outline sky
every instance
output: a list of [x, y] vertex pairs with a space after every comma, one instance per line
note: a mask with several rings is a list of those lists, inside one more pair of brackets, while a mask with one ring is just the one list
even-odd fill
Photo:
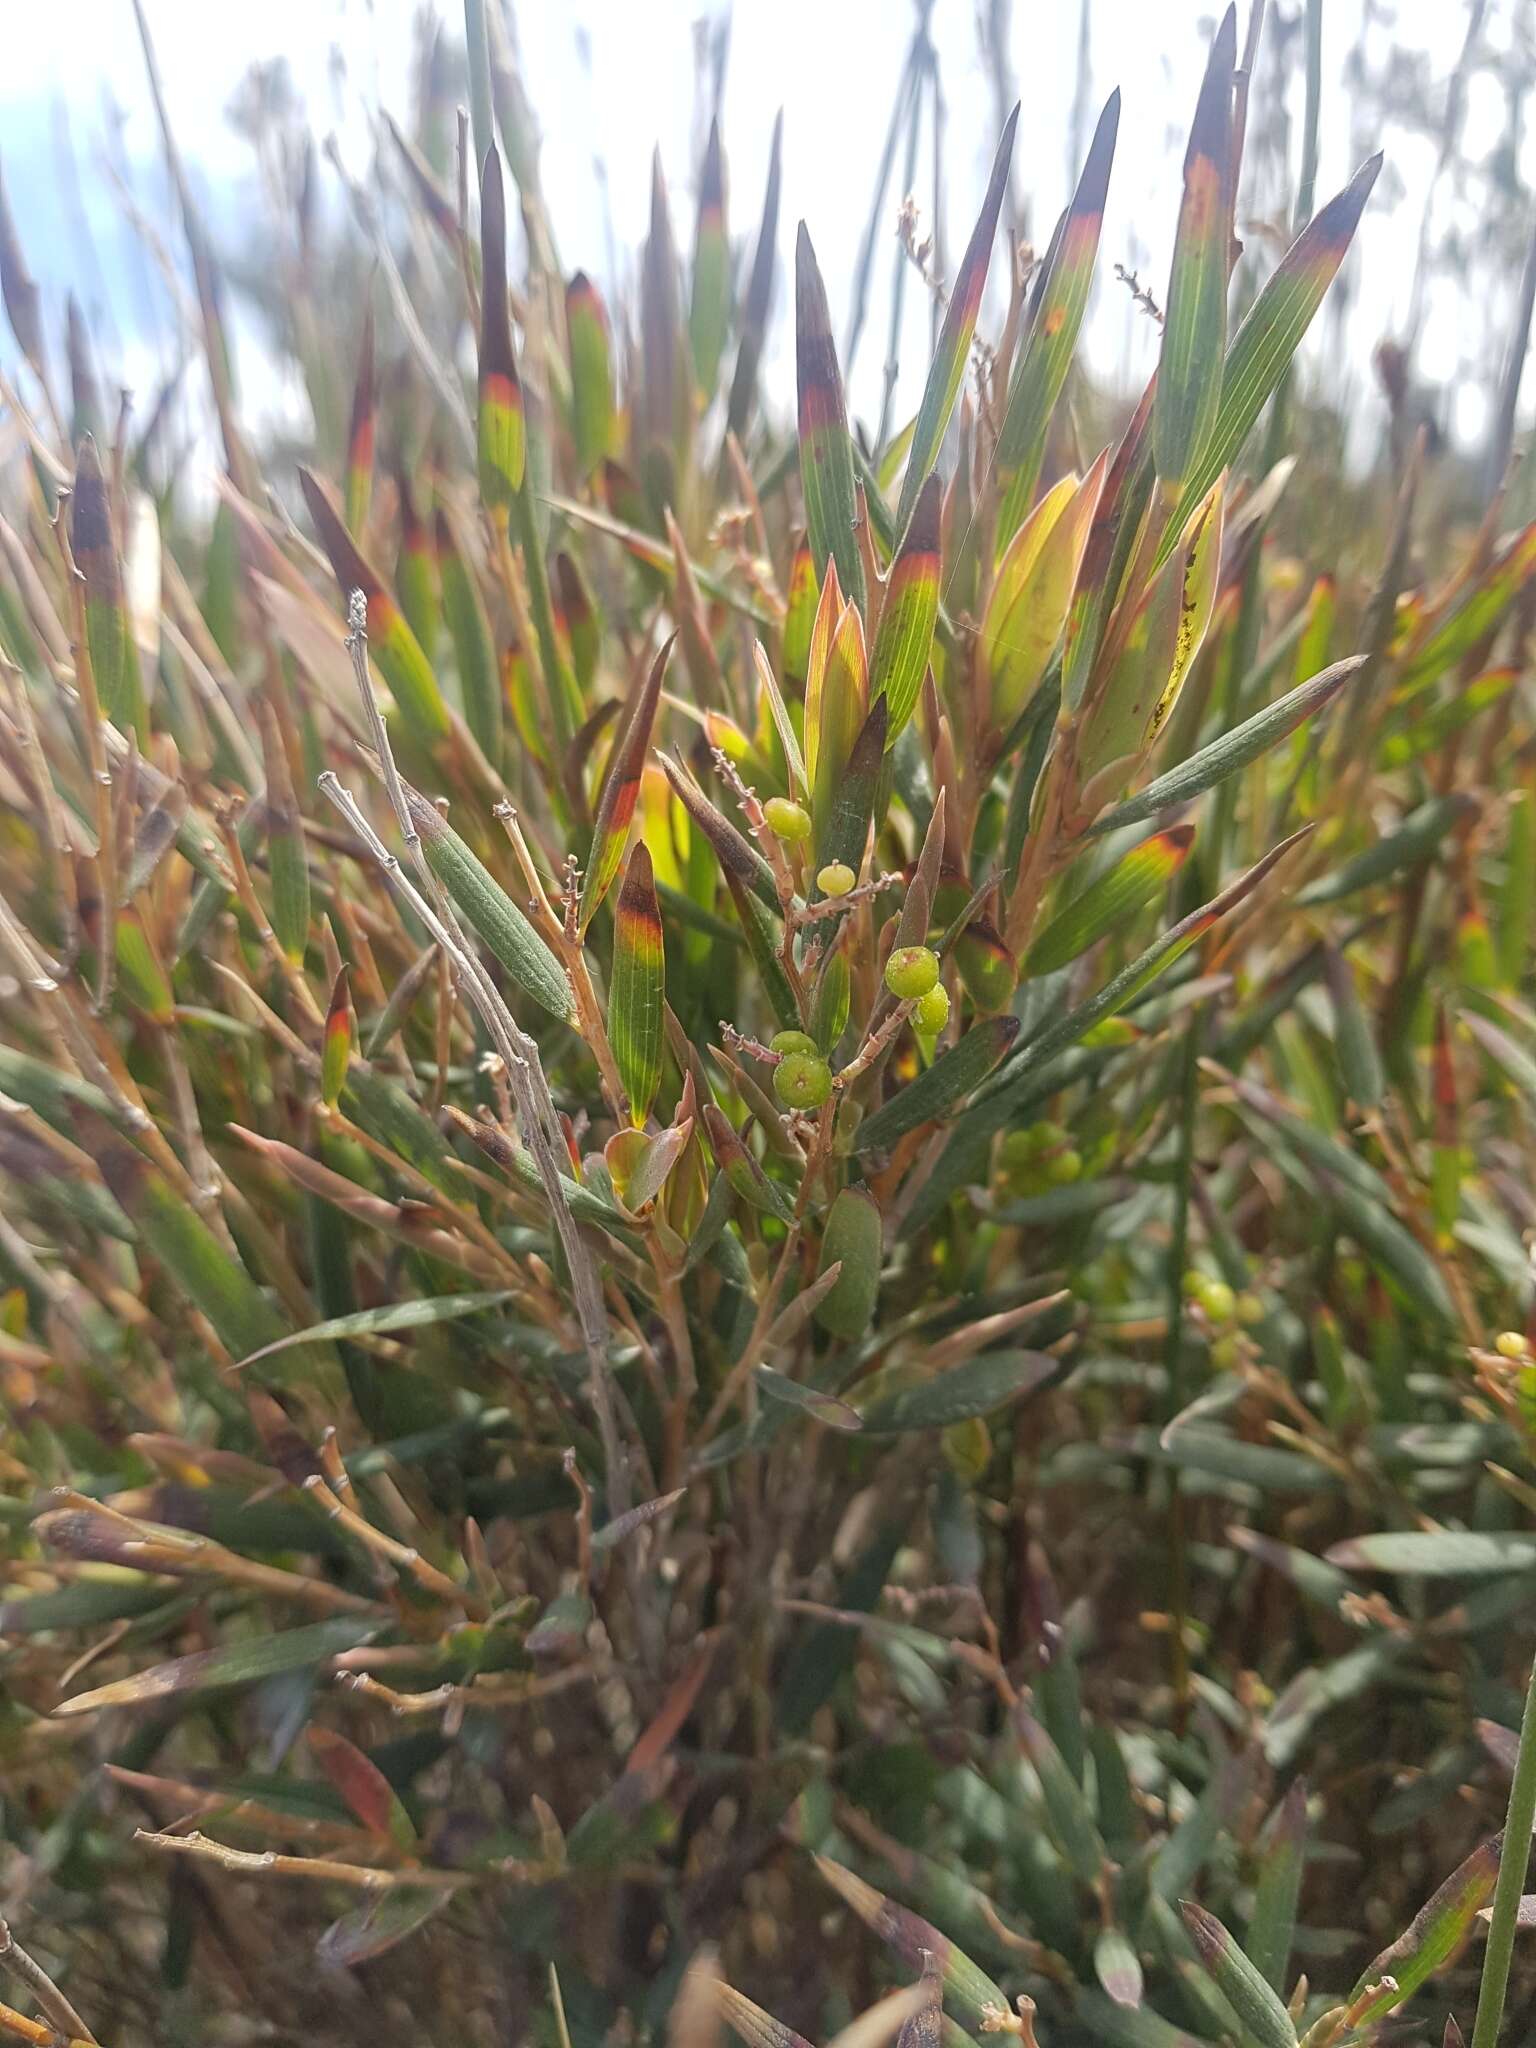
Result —
[[[113, 124], [148, 205], [171, 236], [152, 111], [129, 0], [58, 0], [47, 8], [10, 2], [6, 37], [14, 60], [0, 79], [0, 160], [25, 246], [54, 317], [73, 286], [116, 347], [126, 381], [154, 381], [152, 264], [131, 244], [108, 162]], [[647, 223], [651, 151], [658, 138], [682, 244], [691, 221], [695, 96], [694, 23], [724, 0], [523, 0], [516, 10], [525, 78], [544, 127], [542, 170], [563, 262], [605, 280], [629, 273]], [[736, 0], [722, 107], [733, 237], [750, 236], [760, 204], [772, 123], [781, 104], [785, 121], [781, 262], [788, 267], [796, 220], [808, 220], [843, 336], [851, 281], [913, 15], [901, 0]], [[405, 110], [415, 0], [261, 0], [260, 6], [145, 0], [178, 139], [215, 225], [237, 223], [253, 185], [253, 156], [224, 111], [249, 64], [283, 54], [319, 134], [333, 133], [352, 172], [366, 175], [373, 148], [372, 109]], [[1180, 158], [1214, 13], [1199, 0], [1090, 0], [1091, 121], [1112, 84], [1124, 93], [1116, 173], [1101, 244], [1100, 281], [1087, 339], [1091, 361], [1116, 379], [1144, 376], [1155, 356], [1157, 334], [1110, 275], [1116, 260], [1138, 269], [1161, 296], [1177, 210]], [[1041, 239], [1070, 191], [1069, 132], [1079, 30], [1079, 0], [1018, 0], [1008, 57], [1023, 100], [1014, 185]], [[1358, 306], [1345, 348], [1368, 409], [1370, 345], [1406, 315], [1405, 286], [1433, 155], [1427, 141], [1401, 135], [1353, 256]], [[951, 264], [970, 228], [997, 135], [994, 90], [978, 59], [977, 0], [934, 0], [932, 31], [943, 73], [945, 214]], [[1319, 199], [1344, 183], [1355, 163], [1349, 99], [1336, 74], [1365, 0], [1327, 0]], [[879, 408], [890, 271], [896, 260], [893, 194], [878, 242], [876, 308], [849, 383], [852, 408], [871, 423]], [[1397, 37], [1448, 71], [1462, 36], [1462, 0], [1393, 0]], [[1463, 308], [1451, 301], [1431, 306], [1418, 357], [1426, 376], [1449, 382], [1466, 350]], [[920, 390], [927, 323], [921, 288], [909, 278], [896, 417], [905, 418]], [[240, 370], [247, 401], [280, 419], [297, 403], [246, 338]], [[766, 366], [771, 390], [787, 404], [793, 377], [787, 326], [781, 319]], [[1483, 395], [1465, 392], [1454, 426], [1471, 442], [1483, 428]], [[916, 191], [927, 229], [932, 211], [930, 144], [925, 134]], [[1496, 125], [1496, 107], [1472, 107], [1468, 128]], [[89, 221], [91, 255], [76, 228]], [[441, 0], [453, 27], [457, 0]]]

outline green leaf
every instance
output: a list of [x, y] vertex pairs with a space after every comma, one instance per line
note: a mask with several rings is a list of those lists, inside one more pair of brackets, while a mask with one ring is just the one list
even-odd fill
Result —
[[1074, 195], [1053, 236], [1030, 303], [1028, 327], [1018, 353], [995, 458], [1002, 489], [997, 534], [998, 550], [1007, 546], [1033, 501], [1050, 423], [1073, 359], [1091, 285], [1118, 128], [1121, 96], [1116, 88], [1102, 110]]
[[421, 1887], [404, 1884], [393, 1886], [332, 1924], [320, 1938], [316, 1948], [323, 1962], [338, 1968], [348, 1968], [378, 1957], [421, 1928], [450, 1903], [454, 1893], [446, 1886]]
[[870, 1193], [861, 1187], [847, 1187], [838, 1194], [828, 1213], [823, 1231], [819, 1270], [824, 1273], [835, 1264], [841, 1267], [838, 1279], [816, 1308], [816, 1318], [821, 1327], [847, 1342], [861, 1337], [872, 1318], [879, 1288], [883, 1254], [881, 1213]]
[[281, 1351], [303, 1345], [393, 1334], [459, 1320], [502, 1305], [514, 1297], [510, 1289], [419, 1297], [338, 1316], [287, 1334], [238, 1361], [247, 1366]]
[[857, 1433], [864, 1428], [863, 1420], [855, 1409], [835, 1396], [791, 1378], [761, 1363], [754, 1370], [754, 1379], [760, 1391], [766, 1398], [807, 1414], [825, 1426], [844, 1433]]
[[1232, 1935], [1215, 1917], [1193, 1902], [1184, 1901], [1179, 1908], [1200, 1960], [1237, 2015], [1253, 2048], [1296, 2048], [1297, 2034], [1286, 2008], [1276, 1992], [1245, 1955]]
[[449, 826], [435, 806], [407, 788], [407, 804], [426, 859], [456, 909], [507, 970], [514, 982], [553, 1016], [568, 1022], [575, 1011], [569, 983], [558, 961], [516, 905], [464, 841]]
[[1312, 907], [1332, 903], [1363, 888], [1370, 887], [1428, 859], [1448, 832], [1478, 810], [1478, 799], [1467, 792], [1456, 792], [1430, 799], [1413, 811], [1395, 831], [1384, 835], [1339, 868], [1311, 883], [1297, 895], [1297, 907]]
[[1510, 1532], [1471, 1532], [1435, 1530], [1370, 1533], [1336, 1543], [1326, 1554], [1327, 1562], [1344, 1568], [1390, 1572], [1409, 1577], [1456, 1577], [1521, 1572], [1536, 1569], [1536, 1536]]
[[644, 1126], [661, 1080], [663, 1061], [663, 1022], [666, 971], [662, 919], [654, 884], [651, 855], [643, 839], [633, 848], [616, 909], [608, 1020], [608, 1030], [615, 1061], [629, 1101], [631, 1119], [637, 1129]]
[[933, 360], [917, 415], [896, 518], [896, 531], [904, 535], [920, 492], [937, 458], [962, 381], [985, 286], [1002, 201], [1006, 191], [1019, 112], [1017, 103], [1007, 118], [997, 148], [980, 212], [955, 276]]
[[1283, 1995], [1288, 1972], [1305, 1861], [1308, 1825], [1306, 1780], [1297, 1778], [1272, 1815], [1264, 1833], [1245, 1946], [1248, 1958], [1265, 1982]]
[[[913, 1431], [939, 1429], [990, 1413], [1037, 1390], [1061, 1368], [1058, 1360], [1048, 1354], [1028, 1351], [1005, 1351], [983, 1354], [916, 1383], [887, 1392], [874, 1391], [860, 1408], [865, 1435], [895, 1435]], [[865, 1383], [874, 1390], [876, 1382]]]
[[1226, 352], [1215, 424], [1203, 451], [1190, 467], [1178, 510], [1159, 551], [1159, 560], [1172, 548], [1179, 524], [1223, 470], [1234, 461], [1265, 403], [1277, 388], [1348, 249], [1383, 160], [1379, 152], [1363, 164], [1346, 187], [1312, 217], [1260, 291]]
[[817, 577], [824, 577], [828, 560], [835, 560], [841, 585], [862, 613], [866, 600], [864, 571], [855, 533], [856, 511], [853, 456], [826, 293], [804, 221], [799, 226], [796, 250], [796, 343], [799, 443], [809, 542]]
[[56, 1703], [55, 1715], [70, 1716], [212, 1691], [246, 1687], [292, 1671], [309, 1669], [373, 1639], [385, 1623], [354, 1618], [333, 1619], [288, 1631], [271, 1633], [201, 1651], [150, 1668]]
[[1088, 830], [1093, 837], [1154, 817], [1158, 812], [1193, 800], [1252, 762], [1329, 702], [1365, 664], [1366, 656], [1352, 656], [1327, 668], [1171, 770], [1148, 783], [1142, 791], [1099, 816]]
[[870, 669], [871, 700], [887, 699], [888, 709], [887, 748], [892, 747], [914, 712], [928, 665], [939, 601], [942, 489], [938, 478], [930, 475], [919, 493], [891, 570], [881, 609]]
[[[1372, 1960], [1358, 1979], [1349, 1999], [1356, 2031], [1363, 2031], [1414, 1994], [1417, 1988], [1456, 1959], [1473, 1931], [1478, 1913], [1491, 1895], [1497, 1878], [1503, 1838], [1500, 1834], [1481, 1844], [1434, 1893], [1401, 1936]], [[1363, 1999], [1367, 1989], [1390, 1980], [1374, 2000]]]
[[853, 1141], [860, 1152], [890, 1148], [909, 1131], [945, 1114], [979, 1086], [1011, 1049], [1021, 1028], [1017, 1016], [1005, 1015], [986, 1019], [972, 1027], [958, 1042], [940, 1055], [933, 1064], [859, 1125]]
[[1026, 975], [1043, 975], [1066, 966], [1101, 938], [1129, 923], [1141, 909], [1163, 894], [1184, 863], [1194, 839], [1194, 826], [1184, 824], [1154, 835], [1129, 851], [1105, 873], [1062, 907], [1032, 944], [1023, 964]]
[[1232, 174], [1232, 102], [1236, 39], [1235, 8], [1227, 8], [1213, 41], [1184, 160], [1184, 189], [1171, 272], [1153, 412], [1154, 459], [1165, 491], [1183, 484], [1211, 437], [1219, 405], [1225, 340], [1229, 252], [1229, 199]]

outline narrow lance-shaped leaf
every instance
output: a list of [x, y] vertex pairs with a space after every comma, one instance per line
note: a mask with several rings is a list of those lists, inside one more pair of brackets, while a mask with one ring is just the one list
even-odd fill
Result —
[[1293, 1941], [1304, 1867], [1308, 1825], [1306, 1780], [1297, 1778], [1271, 1818], [1261, 1843], [1261, 1855], [1246, 1939], [1246, 1954], [1261, 1976], [1276, 1992], [1284, 1993]]
[[1179, 1909], [1199, 1959], [1236, 2014], [1254, 2048], [1295, 2048], [1297, 2038], [1294, 2026], [1278, 1994], [1244, 1954], [1233, 1936], [1215, 1917], [1193, 1902], [1183, 1901]]
[[501, 759], [504, 715], [504, 700], [489, 628], [476, 581], [472, 575], [446, 509], [439, 504], [436, 513], [436, 541], [443, 610], [453, 644], [466, 723], [489, 762], [496, 766]]
[[551, 1014], [563, 1020], [570, 1018], [573, 1006], [569, 983], [557, 960], [514, 902], [437, 810], [414, 790], [405, 790], [412, 822], [421, 841], [424, 857], [458, 911], [501, 962], [515, 982]]
[[918, 493], [890, 574], [882, 605], [871, 662], [870, 693], [874, 701], [884, 697], [888, 705], [887, 748], [893, 746], [915, 710], [929, 660], [939, 599], [942, 486], [937, 475], [929, 475]]
[[1121, 96], [1116, 88], [1102, 110], [1074, 195], [1055, 234], [1032, 300], [1030, 321], [1012, 380], [995, 459], [1002, 488], [996, 545], [1002, 550], [1020, 525], [1033, 498], [1050, 422], [1071, 365], [1091, 285], [1118, 128]]
[[783, 110], [775, 116], [764, 202], [741, 323], [741, 334], [728, 403], [728, 429], [740, 438], [748, 422], [756, 393], [758, 368], [771, 305], [776, 261], [778, 216], [780, 196]]
[[565, 305], [571, 379], [572, 428], [580, 474], [587, 477], [608, 452], [613, 418], [613, 388], [609, 329], [603, 300], [585, 272], [576, 272], [566, 288]]
[[379, 574], [355, 544], [323, 485], [308, 469], [300, 467], [299, 476], [306, 503], [337, 578], [345, 604], [354, 590], [362, 590], [366, 602], [369, 650], [404, 719], [416, 737], [429, 746], [444, 738], [450, 729], [449, 715], [432, 669], [407, 620]]
[[958, 1120], [955, 1142], [962, 1142], [979, 1130], [999, 1130], [1010, 1118], [1012, 1101], [1023, 1092], [1023, 1083], [1107, 1018], [1114, 1015], [1253, 892], [1306, 833], [1306, 828], [1280, 843], [1207, 902], [1181, 919], [1094, 995], [1032, 1037], [1007, 1068], [1001, 1084]]
[[291, 960], [300, 961], [307, 946], [310, 916], [310, 882], [304, 834], [285, 747], [274, 710], [263, 695], [258, 709], [266, 782], [264, 801], [271, 894], [272, 927], [281, 947]]
[[925, 1956], [931, 1956], [941, 1969], [945, 1995], [971, 2024], [979, 2023], [989, 2010], [1007, 2012], [1006, 1998], [994, 1981], [936, 1926], [882, 1893], [854, 1873], [826, 1856], [815, 1856], [816, 1871], [852, 1909], [862, 1921], [911, 1968], [922, 1969]]
[[904, 535], [921, 490], [936, 462], [963, 377], [984, 290], [1003, 197], [1006, 191], [1019, 112], [1017, 103], [1007, 118], [997, 149], [981, 209], [955, 276], [949, 302], [915, 422], [897, 514], [896, 531]]
[[799, 446], [809, 542], [817, 574], [824, 576], [828, 559], [835, 561], [842, 587], [862, 613], [866, 598], [863, 563], [857, 543], [854, 468], [843, 392], [825, 289], [804, 222], [800, 223], [796, 254], [796, 344]]
[[[1423, 1983], [1455, 1959], [1472, 1933], [1478, 1913], [1491, 1895], [1498, 1875], [1503, 1837], [1498, 1834], [1475, 1849], [1429, 1899], [1400, 1937], [1381, 1952], [1362, 1972], [1350, 2000], [1354, 2026], [1359, 2033], [1411, 1996]], [[1372, 1986], [1382, 1986], [1377, 1998], [1367, 2000], [1363, 1996]]]
[[1202, 452], [1189, 464], [1178, 512], [1159, 549], [1159, 560], [1173, 547], [1181, 520], [1239, 452], [1253, 424], [1278, 385], [1347, 252], [1383, 160], [1379, 152], [1363, 164], [1347, 186], [1313, 216], [1264, 285], [1231, 341], [1222, 370], [1219, 402], [1213, 428]]
[[1023, 714], [1044, 676], [1068, 617], [1109, 464], [1106, 450], [1081, 481], [1069, 476], [1060, 479], [1029, 514], [998, 564], [983, 620], [979, 654], [979, 684], [992, 730], [1002, 734]]
[[1046, 974], [1067, 965], [1102, 937], [1130, 922], [1142, 908], [1162, 895], [1185, 861], [1195, 836], [1195, 827], [1186, 823], [1155, 834], [1125, 854], [1113, 867], [1064, 905], [1031, 945], [1024, 964], [1027, 975]]
[[338, 1103], [345, 1082], [352, 1049], [353, 1037], [349, 982], [346, 968], [342, 967], [337, 974], [327, 1009], [322, 1046], [321, 1083], [322, 1099], [329, 1108]]
[[811, 807], [819, 864], [832, 857], [821, 851], [826, 844], [854, 744], [867, 719], [868, 667], [861, 615], [851, 602], [843, 608], [829, 643], [819, 691], [808, 685], [807, 720], [815, 710], [814, 753], [810, 753], [810, 730], [808, 722], [808, 767], [811, 777]]
[[616, 909], [608, 1013], [608, 1032], [618, 1071], [629, 1101], [630, 1117], [636, 1128], [643, 1128], [661, 1081], [665, 971], [663, 927], [649, 850], [642, 838], [631, 853]]
[[724, 160], [717, 119], [711, 122], [701, 175], [693, 263], [689, 327], [696, 386], [706, 401], [714, 395], [729, 317], [730, 279]]
[[416, 1832], [401, 1801], [377, 1765], [350, 1741], [328, 1728], [312, 1723], [306, 1732], [309, 1746], [325, 1775], [364, 1827], [408, 1855], [416, 1847]]
[[478, 378], [477, 466], [482, 503], [503, 527], [524, 479], [526, 444], [523, 395], [513, 348], [507, 283], [505, 193], [500, 157], [493, 144], [484, 154], [481, 177], [482, 294]]
[[1149, 782], [1142, 791], [1100, 816], [1088, 830], [1093, 837], [1155, 816], [1160, 811], [1191, 801], [1254, 760], [1320, 710], [1326, 707], [1365, 664], [1365, 656], [1352, 656], [1325, 669], [1173, 769]]
[[1229, 225], [1227, 201], [1232, 168], [1232, 102], [1236, 39], [1235, 8], [1228, 7], [1214, 37], [1184, 160], [1184, 191], [1172, 262], [1153, 416], [1153, 443], [1157, 471], [1166, 492], [1182, 485], [1209, 441], [1219, 405], [1226, 330]]
[[1084, 810], [1090, 815], [1117, 780], [1122, 785], [1135, 761], [1146, 754], [1164, 726], [1202, 644], [1214, 605], [1220, 559], [1222, 528], [1222, 489], [1219, 482], [1190, 516], [1179, 546], [1154, 577], [1118, 658], [1082, 708], [1078, 761]]
[[1305, 907], [1328, 904], [1384, 880], [1427, 859], [1446, 834], [1477, 811], [1477, 799], [1466, 791], [1454, 791], [1443, 797], [1431, 798], [1411, 812], [1395, 830], [1384, 835], [1340, 867], [1310, 884], [1296, 898], [1299, 905]]
[[315, 1667], [371, 1639], [379, 1631], [379, 1622], [355, 1617], [331, 1619], [292, 1630], [263, 1634], [175, 1659], [56, 1703], [55, 1714], [73, 1716], [113, 1707], [134, 1706], [211, 1690], [244, 1687], [287, 1672]]
[[1398, 691], [1406, 692], [1441, 675], [1490, 632], [1500, 616], [1536, 570], [1536, 523], [1516, 535], [1464, 599], [1405, 656]]
[[676, 634], [670, 636], [655, 657], [623, 731], [615, 745], [598, 804], [589, 859], [583, 881], [579, 909], [579, 927], [585, 932], [618, 873], [639, 794], [641, 778], [649, 750], [663, 681]]
[[147, 732], [138, 658], [130, 627], [119, 560], [113, 538], [109, 493], [94, 440], [88, 435], [79, 448], [70, 513], [70, 545], [83, 582], [87, 645], [101, 714], [117, 727], [133, 727], [143, 739]]
[[949, 1113], [981, 1084], [1012, 1048], [1022, 1026], [1015, 1015], [990, 1017], [972, 1027], [959, 1041], [857, 1128], [854, 1141], [859, 1152], [888, 1149], [910, 1130]]
[[256, 1364], [265, 1358], [290, 1349], [355, 1338], [387, 1336], [461, 1320], [500, 1306], [514, 1298], [510, 1290], [502, 1289], [418, 1297], [339, 1315], [286, 1335], [237, 1361], [244, 1365]]
[[361, 535], [367, 520], [373, 481], [377, 400], [375, 370], [375, 325], [372, 304], [365, 309], [346, 453], [345, 517], [348, 529], [355, 535]]
[[692, 411], [685, 389], [684, 343], [678, 297], [678, 264], [659, 150], [653, 155], [649, 230], [642, 257], [640, 281], [640, 329], [643, 375], [635, 406], [642, 432], [637, 448], [649, 441], [669, 450], [681, 440]]
[[812, 2048], [808, 2041], [727, 1984], [717, 1982], [714, 1987], [715, 1998], [725, 2019], [748, 2048]]

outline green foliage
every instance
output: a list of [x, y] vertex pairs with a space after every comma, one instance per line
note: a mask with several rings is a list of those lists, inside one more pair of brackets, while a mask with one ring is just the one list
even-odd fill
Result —
[[[3, 1841], [61, 1990], [1, 1948], [46, 2025], [0, 2007], [0, 2034], [78, 2041], [78, 2004], [113, 2048], [167, 2039], [365, 2040], [374, 1990], [420, 2041], [745, 2042], [986, 2040], [1365, 2048], [1378, 2022], [1471, 2010], [1468, 1942], [1496, 1914], [1480, 2048], [1497, 2033], [1522, 1894], [1496, 1843], [1508, 1768], [1520, 1843], [1536, 1800], [1536, 1712], [1517, 1742], [1535, 1554], [1533, 756], [1528, 667], [1536, 541], [1495, 503], [1465, 524], [1427, 486], [1422, 450], [1364, 487], [1335, 467], [1296, 352], [1346, 255], [1380, 162], [1235, 273], [1243, 153], [1264, 74], [1222, 18], [1192, 115], [1178, 218], [1143, 224], [1172, 266], [1156, 379], [1122, 406], [1078, 360], [1119, 130], [1114, 94], [1034, 277], [997, 279], [1016, 113], [944, 302], [912, 425], [871, 439], [850, 415], [828, 294], [804, 223], [794, 253], [795, 421], [758, 388], [780, 251], [778, 132], [749, 264], [728, 240], [728, 133], [708, 122], [689, 263], [680, 262], [659, 167], [633, 306], [561, 269], [504, 10], [469, 0], [467, 225], [442, 183], [451, 94], [425, 61], [416, 121], [394, 137], [371, 296], [349, 229], [321, 267], [305, 202], [271, 225], [285, 351], [318, 423], [303, 460], [246, 442], [205, 230], [178, 187], [223, 455], [217, 518], [160, 443], [66, 438], [40, 299], [0, 200], [0, 291], [21, 353], [0, 540], [0, 1497]], [[68, 324], [72, 414], [101, 424], [79, 312]], [[859, 2021], [880, 1943], [904, 1997]], [[934, 86], [916, 43], [901, 105]]]

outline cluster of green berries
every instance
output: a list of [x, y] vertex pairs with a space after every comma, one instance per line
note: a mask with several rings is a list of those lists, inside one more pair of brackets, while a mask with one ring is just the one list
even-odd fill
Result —
[[1054, 1122], [1043, 1121], [1009, 1133], [1003, 1142], [1001, 1153], [1003, 1169], [1010, 1191], [1021, 1196], [1040, 1193], [1076, 1182], [1083, 1175], [1084, 1163], [1081, 1153], [1073, 1146], [1067, 1129]]
[[1238, 1293], [1228, 1284], [1192, 1268], [1183, 1275], [1182, 1290], [1186, 1299], [1199, 1305], [1212, 1327], [1223, 1328], [1234, 1325], [1251, 1326], [1263, 1320], [1266, 1311], [1261, 1297], [1250, 1291]]
[[798, 1111], [816, 1110], [826, 1103], [831, 1093], [833, 1077], [830, 1066], [811, 1037], [799, 1030], [782, 1030], [770, 1041], [770, 1049], [781, 1056], [773, 1070], [773, 1083], [776, 1096], [785, 1108]]
[[935, 952], [926, 946], [913, 945], [895, 948], [887, 960], [884, 977], [889, 993], [904, 1001], [913, 1001], [912, 1024], [921, 1037], [933, 1039], [942, 1031], [949, 1019], [951, 999], [939, 980], [940, 964]]

